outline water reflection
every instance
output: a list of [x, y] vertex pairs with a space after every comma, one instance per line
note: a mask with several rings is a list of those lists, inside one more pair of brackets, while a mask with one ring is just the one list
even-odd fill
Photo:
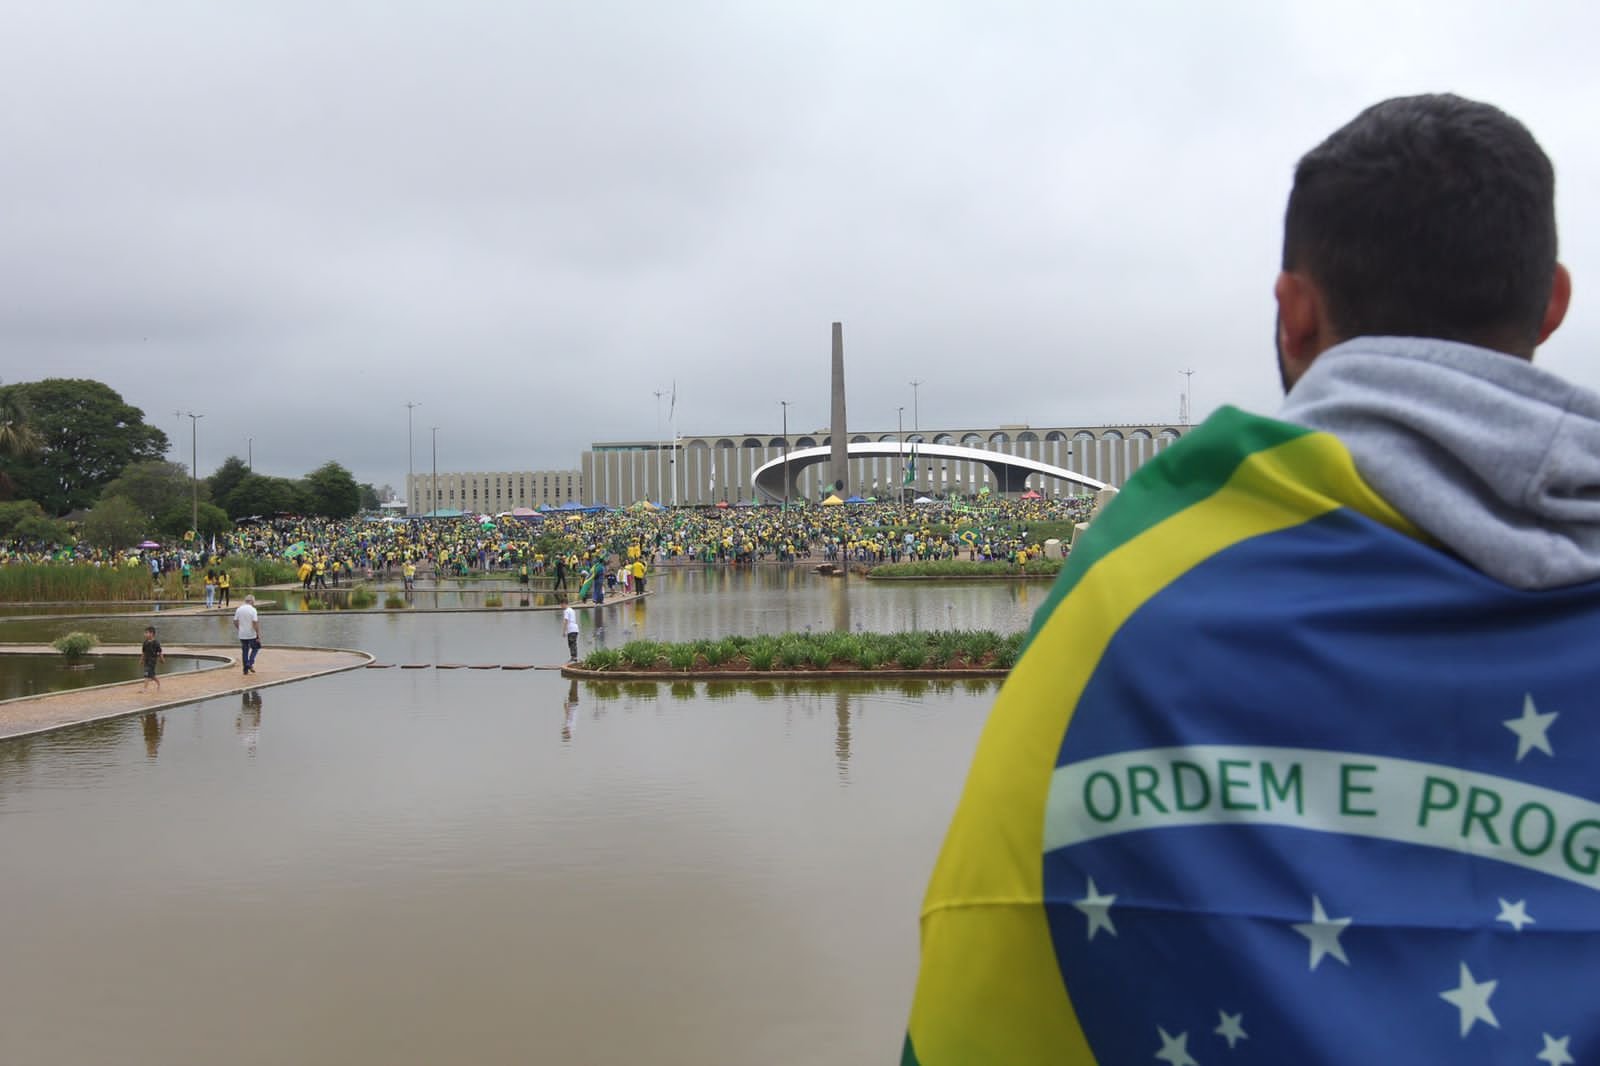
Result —
[[561, 732], [561, 738], [564, 743], [572, 741], [577, 719], [577, 709], [579, 704], [578, 683], [576, 679], [570, 680], [566, 698], [563, 705], [564, 720]]
[[142, 730], [147, 760], [154, 761], [157, 757], [165, 728], [165, 715], [151, 710], [142, 716]]
[[236, 732], [251, 757], [255, 756], [258, 747], [262, 718], [262, 698], [260, 692], [252, 689], [241, 693], [241, 707], [236, 717]]
[[[302, 1061], [314, 1043], [328, 1060], [426, 1066], [443, 1061], [655, 1062], [663, 1066], [772, 1061], [808, 1066], [884, 1058], [916, 972], [916, 911], [989, 702], [955, 686], [809, 682], [750, 686], [720, 678], [681, 700], [671, 685], [572, 682], [549, 672], [357, 671], [276, 690], [273, 747], [237, 788], [238, 755], [263, 721], [256, 697], [221, 697], [169, 712], [171, 737], [154, 716], [0, 745], [0, 853], [35, 856], [0, 877], [0, 911], [29, 917], [8, 932], [8, 956], [27, 963], [0, 969], [0, 1021], [6, 1062], [233, 1063], [243, 1066]], [[242, 958], [251, 959], [251, 994], [218, 979]], [[524, 648], [557, 639], [550, 618], [519, 631]], [[117, 1003], [114, 1015], [81, 1011], [83, 1001]], [[151, 958], [172, 960], [154, 985], [147, 979]], [[552, 703], [563, 705], [556, 736], [546, 715]], [[171, 1002], [185, 1003], [184, 1024], [172, 1024]], [[428, 1003], [427, 1011], [394, 1011], [394, 1003]], [[583, 703], [584, 748], [574, 745]], [[876, 591], [857, 581], [853, 598]]]
[[835, 711], [836, 719], [835, 750], [836, 764], [839, 777], [842, 783], [849, 784], [849, 768], [851, 733], [850, 724], [851, 720], [849, 694], [847, 690], [841, 688], [837, 693]]

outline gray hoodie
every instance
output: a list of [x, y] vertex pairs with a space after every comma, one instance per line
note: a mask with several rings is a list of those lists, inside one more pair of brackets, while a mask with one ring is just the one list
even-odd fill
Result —
[[1517, 589], [1545, 589], [1600, 579], [1600, 396], [1545, 372], [1519, 358], [1465, 344], [1420, 338], [1360, 337], [1324, 351], [1291, 390], [1279, 415], [1284, 420], [1334, 434], [1347, 446], [1361, 475], [1384, 499], [1439, 542], [1483, 573]]

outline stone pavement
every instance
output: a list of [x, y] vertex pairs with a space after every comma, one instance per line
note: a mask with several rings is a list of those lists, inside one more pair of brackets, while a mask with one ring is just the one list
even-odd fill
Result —
[[[161, 675], [161, 688], [140, 692], [141, 679], [0, 702], [0, 740], [169, 707], [256, 688], [261, 688], [366, 666], [373, 657], [363, 652], [264, 644], [253, 673], [245, 677], [240, 670], [238, 644], [224, 645], [168, 645], [163, 649], [168, 656], [193, 655], [227, 660], [216, 668]], [[0, 646], [0, 653], [56, 653], [49, 645], [9, 644]], [[138, 645], [102, 645], [91, 654], [140, 654]]]

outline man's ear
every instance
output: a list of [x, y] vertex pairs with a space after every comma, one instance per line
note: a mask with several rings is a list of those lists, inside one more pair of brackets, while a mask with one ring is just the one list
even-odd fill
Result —
[[1570, 273], [1564, 265], [1557, 263], [1555, 268], [1551, 292], [1540, 328], [1537, 344], [1541, 345], [1558, 329], [1564, 320], [1570, 303], [1572, 283]]
[[1326, 316], [1321, 291], [1309, 277], [1301, 273], [1285, 270], [1278, 275], [1273, 291], [1278, 305], [1277, 345], [1281, 370], [1286, 388], [1296, 382], [1320, 353], [1334, 343]]

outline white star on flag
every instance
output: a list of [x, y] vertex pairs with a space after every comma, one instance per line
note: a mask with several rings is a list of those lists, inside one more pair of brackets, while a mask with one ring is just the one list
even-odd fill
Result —
[[1292, 925], [1295, 931], [1309, 940], [1309, 969], [1314, 971], [1324, 956], [1331, 955], [1348, 967], [1349, 961], [1338, 938], [1353, 919], [1348, 917], [1330, 920], [1318, 896], [1313, 895], [1313, 916], [1310, 922]]
[[1231, 1015], [1219, 1009], [1220, 1023], [1213, 1032], [1227, 1040], [1229, 1050], [1233, 1049], [1238, 1040], [1248, 1039], [1248, 1034], [1242, 1029], [1242, 1013]]
[[1505, 922], [1513, 927], [1515, 931], [1521, 932], [1524, 925], [1535, 924], [1535, 919], [1526, 912], [1526, 901], [1520, 900], [1513, 903], [1503, 899], [1498, 899], [1500, 911], [1495, 920]]
[[1183, 1032], [1174, 1037], [1158, 1026], [1158, 1033], [1163, 1047], [1153, 1057], [1167, 1062], [1173, 1066], [1200, 1066], [1187, 1052], [1187, 1031]]
[[1553, 753], [1547, 734], [1549, 728], [1560, 712], [1537, 713], [1531, 694], [1527, 692], [1521, 717], [1503, 721], [1503, 725], [1518, 737], [1516, 761], [1520, 762], [1532, 750], [1538, 750], [1553, 758]]
[[1552, 1037], [1548, 1034], [1542, 1034], [1544, 1048], [1536, 1058], [1547, 1063], [1551, 1066], [1574, 1066], [1576, 1060], [1571, 1057], [1568, 1047], [1571, 1038], [1568, 1036], [1557, 1039]]
[[1108, 911], [1116, 899], [1116, 894], [1101, 895], [1091, 876], [1087, 885], [1087, 894], [1084, 899], [1073, 901], [1073, 906], [1085, 915], [1088, 921], [1087, 930], [1088, 939], [1092, 941], [1099, 930], [1103, 928], [1114, 936], [1118, 935]]
[[1497, 980], [1478, 982], [1474, 980], [1466, 964], [1462, 962], [1460, 966], [1460, 982], [1457, 988], [1440, 993], [1440, 997], [1459, 1009], [1460, 1017], [1460, 1034], [1464, 1039], [1477, 1021], [1483, 1021], [1499, 1029], [1499, 1023], [1488, 1003], [1498, 984]]

